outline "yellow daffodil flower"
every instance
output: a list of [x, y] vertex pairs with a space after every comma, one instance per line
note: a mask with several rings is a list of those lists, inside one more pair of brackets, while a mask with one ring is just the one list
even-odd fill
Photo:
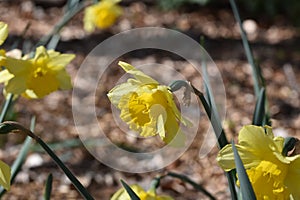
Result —
[[5, 70], [0, 71], [0, 83], [5, 83], [5, 92], [10, 93], [17, 95], [21, 94], [29, 98], [41, 98], [50, 93], [59, 89], [69, 89], [72, 87], [70, 77], [65, 70], [65, 66], [73, 59], [74, 59], [75, 55], [71, 54], [61, 54], [53, 50], [46, 50], [43, 46], [39, 46], [36, 50], [34, 58], [28, 59], [20, 59], [12, 58], [7, 56], [4, 58], [5, 62]]
[[[2, 45], [6, 39], [8, 35], [8, 25], [5, 23], [1, 21], [0, 22], [0, 45]], [[3, 59], [5, 56], [6, 51], [4, 49], [0, 49], [0, 67], [4, 65], [5, 63], [4, 59]]]
[[0, 22], [0, 45], [2, 45], [6, 39], [8, 35], [8, 25], [5, 23], [1, 21]]
[[[271, 127], [266, 126], [264, 127], [260, 127], [252, 125], [242, 127], [238, 137], [239, 143], [236, 147], [243, 162], [257, 198], [258, 199], [266, 200], [271, 199], [279, 200], [294, 199], [300, 199], [299, 181], [300, 179], [300, 155], [290, 156], [283, 156], [282, 153], [284, 141], [284, 138], [280, 137], [274, 137]], [[235, 168], [233, 151], [231, 145], [226, 145], [219, 153], [217, 159], [219, 164], [224, 170], [228, 171]]]
[[128, 73], [134, 76], [135, 79], [128, 79], [127, 82], [116, 86], [108, 93], [108, 97], [114, 106], [121, 110], [120, 118], [128, 124], [130, 129], [134, 130], [140, 133], [141, 136], [146, 137], [153, 136], [158, 134], [165, 143], [169, 143], [175, 147], [180, 147], [184, 145], [185, 140], [185, 136], [180, 129], [179, 124], [181, 122], [185, 125], [189, 125], [190, 122], [182, 117], [175, 104], [172, 93], [167, 86], [161, 85], [155, 80], [145, 74], [126, 62], [119, 62], [119, 65]]
[[[168, 196], [160, 196], [156, 195], [156, 193], [154, 189], [150, 189], [150, 190], [146, 192], [143, 188], [138, 185], [131, 185], [130, 188], [138, 195], [141, 200], [172, 200], [174, 199]], [[122, 188], [116, 192], [111, 198], [111, 200], [128, 200], [132, 199], [130, 197], [124, 188]]]
[[10, 167], [7, 164], [0, 160], [0, 185], [1, 185], [7, 190], [11, 189], [10, 188], [11, 171]]
[[95, 30], [95, 27], [102, 29], [104, 29], [108, 28], [114, 24], [118, 17], [122, 14], [122, 8], [116, 4], [121, 1], [119, 0], [103, 0], [98, 3], [88, 7], [85, 9], [83, 23], [84, 21], [84, 28], [87, 32], [91, 32]]

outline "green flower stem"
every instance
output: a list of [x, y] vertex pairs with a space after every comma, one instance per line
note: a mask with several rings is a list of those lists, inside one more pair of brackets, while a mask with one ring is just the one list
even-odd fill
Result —
[[[31, 143], [32, 139], [31, 138], [27, 136], [19, 153], [16, 159], [12, 165], [11, 168], [11, 179], [10, 181], [12, 186], [14, 180], [21, 168], [22, 164], [23, 164], [26, 157], [30, 148]], [[33, 131], [35, 126], [35, 118], [34, 116], [31, 120], [30, 130]], [[2, 187], [0, 187], [0, 199], [6, 192], [6, 190]]]
[[[191, 84], [190, 84], [193, 90], [192, 90], [199, 98], [207, 114], [207, 115], [211, 122], [213, 126], [214, 131], [216, 135], [219, 147], [220, 148], [222, 148], [229, 143], [226, 137], [225, 132], [220, 123], [221, 122], [217, 122], [214, 117], [214, 112], [212, 112], [211, 108], [207, 102], [204, 96], [204, 94], [197, 89]], [[229, 186], [230, 191], [232, 196], [232, 199], [238, 199], [235, 187], [236, 178], [235, 175], [235, 171], [231, 170], [231, 171], [225, 173], [228, 180]], [[216, 134], [219, 132], [219, 128], [221, 128], [221, 133], [220, 135]], [[219, 123], [219, 124], [216, 128], [216, 124], [212, 121]]]
[[12, 102], [13, 98], [13, 94], [10, 93], [8, 94], [3, 107], [1, 112], [0, 119], [0, 123], [1, 123], [3, 122], [6, 115]]
[[94, 199], [85, 188], [72, 173], [64, 164], [58, 157], [48, 146], [42, 139], [29, 130], [23, 127], [23, 126], [16, 122], [10, 121], [6, 121], [1, 124], [0, 128], [2, 132], [6, 132], [23, 133], [32, 138], [42, 146], [43, 148], [50, 156], [63, 171], [70, 180], [75, 187], [85, 199], [90, 200]]
[[216, 199], [213, 195], [200, 185], [186, 176], [184, 175], [172, 172], [169, 172], [164, 175], [156, 177], [152, 182], [150, 187], [155, 189], [159, 186], [161, 179], [162, 179], [168, 176], [171, 177], [179, 179], [184, 182], [188, 183], [194, 187], [194, 189], [203, 193], [207, 196], [212, 200], [216, 200]]
[[[28, 152], [32, 139], [30, 137], [26, 137], [26, 140], [24, 142], [19, 154], [18, 155], [11, 168], [11, 184], [13, 183], [15, 178], [17, 174], [21, 168], [21, 167], [24, 162], [26, 156]], [[0, 199], [6, 192], [6, 191], [2, 186], [0, 189]]]
[[[191, 86], [192, 88], [194, 93], [198, 96], [205, 110], [210, 121], [214, 120], [215, 116], [214, 117], [214, 112], [212, 112], [211, 108], [205, 98], [203, 93], [201, 92], [192, 85]], [[217, 127], [216, 125], [214, 126], [213, 127], [215, 133], [218, 141], [219, 148], [223, 148], [224, 146], [228, 144], [228, 140], [227, 139], [224, 131], [223, 128], [221, 128], [221, 132], [218, 136], [217, 132], [218, 133], [220, 128], [219, 127], [223, 127], [219, 124], [219, 126]], [[218, 123], [220, 123], [219, 121]]]
[[36, 45], [36, 47], [40, 46], [44, 46], [45, 45], [51, 40], [52, 36], [53, 36], [59, 33], [64, 26], [78, 13], [85, 7], [84, 3], [82, 3], [77, 6], [73, 6], [76, 8], [70, 10], [65, 13], [61, 20], [57, 23], [49, 34], [41, 38], [41, 39]]

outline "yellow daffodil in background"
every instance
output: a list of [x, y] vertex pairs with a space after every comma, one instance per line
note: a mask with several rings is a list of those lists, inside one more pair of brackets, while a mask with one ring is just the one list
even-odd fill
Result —
[[[274, 137], [271, 127], [260, 127], [252, 125], [242, 127], [238, 137], [239, 143], [236, 147], [245, 167], [251, 183], [255, 192], [257, 199], [276, 199], [280, 200], [291, 199], [300, 199], [299, 181], [300, 179], [300, 155], [290, 156], [290, 157], [282, 155], [283, 146], [284, 142], [284, 138], [280, 137]], [[217, 159], [219, 164], [224, 170], [228, 171], [235, 168], [233, 151], [231, 145], [226, 145], [219, 153]]]
[[8, 25], [5, 23], [0, 21], [0, 45], [2, 45], [6, 39], [8, 35]]
[[188, 125], [190, 122], [182, 117], [175, 104], [172, 93], [167, 86], [161, 85], [155, 80], [145, 74], [126, 62], [119, 62], [119, 65], [128, 73], [133, 75], [135, 79], [128, 79], [127, 82], [116, 86], [107, 95], [114, 106], [121, 110], [120, 118], [128, 124], [130, 129], [134, 130], [140, 133], [141, 136], [146, 137], [153, 136], [158, 134], [165, 143], [169, 143], [173, 146], [180, 147], [184, 145], [185, 140], [185, 136], [180, 129], [179, 124], [181, 121], [184, 125]]
[[7, 190], [11, 189], [10, 188], [11, 171], [10, 167], [7, 164], [0, 160], [0, 185], [1, 185]]
[[108, 28], [114, 24], [118, 17], [122, 14], [122, 8], [116, 4], [121, 1], [119, 0], [103, 0], [98, 3], [88, 7], [85, 9], [83, 23], [84, 21], [84, 28], [87, 32], [91, 32], [95, 30], [95, 27], [102, 29]]
[[[143, 188], [138, 185], [131, 185], [130, 188], [138, 195], [141, 200], [172, 200], [174, 199], [168, 196], [160, 196], [156, 195], [156, 193], [154, 189], [150, 189], [150, 190], [146, 192]], [[111, 200], [130, 200], [130, 197], [124, 188], [123, 188], [119, 190], [111, 197]]]
[[17, 95], [21, 94], [29, 98], [41, 98], [50, 93], [59, 89], [69, 89], [72, 87], [70, 77], [67, 73], [65, 69], [66, 65], [73, 59], [74, 59], [75, 55], [71, 54], [61, 54], [53, 50], [46, 50], [43, 46], [39, 46], [36, 50], [34, 58], [26, 59], [25, 58], [21, 59], [12, 58], [7, 56], [3, 58], [5, 61], [5, 70], [0, 71], [0, 82], [5, 83], [5, 89], [7, 93], [11, 93]]
[[[8, 35], [8, 25], [5, 23], [1, 21], [0, 22], [0, 45], [2, 45], [6, 39]], [[6, 52], [5, 51], [4, 49], [0, 49], [0, 56], [3, 57], [4, 57]], [[5, 64], [4, 60], [0, 58], [0, 67], [4, 65]]]

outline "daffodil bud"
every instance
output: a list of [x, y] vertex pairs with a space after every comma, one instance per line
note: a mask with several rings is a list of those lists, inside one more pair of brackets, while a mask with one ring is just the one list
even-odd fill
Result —
[[285, 156], [287, 156], [289, 152], [293, 150], [294, 149], [296, 144], [298, 140], [297, 138], [292, 137], [288, 137], [286, 138], [285, 138], [284, 142], [284, 146], [282, 151], [282, 155]]
[[183, 86], [185, 89], [183, 98], [183, 102], [185, 106], [189, 106], [191, 101], [191, 98], [192, 88], [189, 82], [182, 80], [178, 80], [174, 81], [170, 84], [169, 85], [171, 91], [174, 92], [182, 88]]

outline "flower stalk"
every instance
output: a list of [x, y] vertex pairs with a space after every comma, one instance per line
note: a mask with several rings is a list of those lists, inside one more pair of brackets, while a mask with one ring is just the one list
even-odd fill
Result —
[[66, 12], [60, 21], [57, 23], [49, 34], [41, 38], [39, 42], [37, 43], [35, 47], [42, 46], [43, 46], [49, 42], [54, 35], [58, 34], [65, 25], [78, 13], [85, 7], [84, 3], [80, 3], [79, 5], [73, 7], [76, 7]]
[[167, 172], [166, 174], [159, 176], [154, 179], [151, 184], [151, 188], [155, 189], [159, 186], [161, 179], [162, 179], [168, 176], [171, 177], [179, 179], [184, 182], [188, 183], [193, 186], [194, 189], [200, 192], [201, 192], [207, 196], [211, 200], [216, 200], [216, 198], [208, 191], [199, 184], [192, 180], [188, 177], [184, 175], [172, 172]]
[[1, 111], [0, 118], [0, 123], [1, 123], [3, 122], [8, 111], [13, 99], [13, 94], [8, 94], [4, 103], [3, 107]]
[[58, 157], [48, 146], [41, 138], [36, 135], [31, 131], [27, 129], [18, 123], [13, 121], [7, 121], [0, 124], [0, 134], [6, 134], [10, 132], [17, 133], [21, 133], [26, 135], [32, 138], [42, 146], [42, 147], [49, 155], [55, 162], [64, 172], [66, 175], [70, 180], [75, 187], [85, 199], [90, 200], [94, 199], [89, 193], [86, 189], [78, 180], [72, 173], [64, 164]]

